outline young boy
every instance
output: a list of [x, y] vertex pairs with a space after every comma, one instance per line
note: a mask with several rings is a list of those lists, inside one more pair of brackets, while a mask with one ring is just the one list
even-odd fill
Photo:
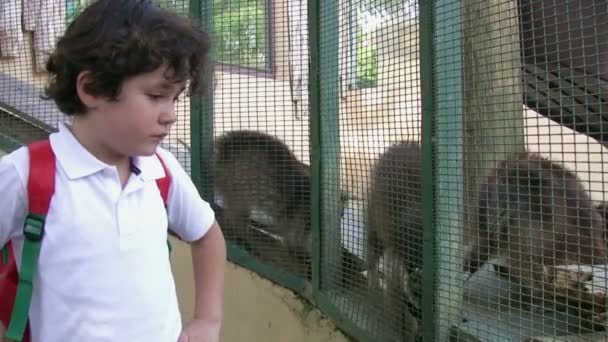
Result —
[[[67, 29], [47, 63], [47, 69], [52, 77], [46, 93], [71, 120], [50, 136], [51, 147], [56, 157], [55, 191], [48, 212], [32, 297], [29, 320], [33, 342], [104, 341], [168, 342], [173, 341], [218, 341], [222, 316], [223, 274], [226, 255], [224, 238], [209, 205], [201, 199], [194, 185], [173, 155], [158, 146], [176, 120], [174, 102], [186, 87], [192, 95], [201, 89], [200, 79], [207, 61], [210, 42], [205, 34], [176, 15], [161, 9], [149, 0], [99, 0], [87, 7]], [[27, 210], [28, 149], [21, 148], [0, 160], [0, 246], [12, 239], [18, 265], [23, 241], [22, 231]], [[191, 242], [196, 291], [194, 320], [182, 327], [166, 241], [168, 225], [182, 240]], [[172, 178], [166, 211], [155, 180], [165, 175], [156, 153], [162, 158]]]

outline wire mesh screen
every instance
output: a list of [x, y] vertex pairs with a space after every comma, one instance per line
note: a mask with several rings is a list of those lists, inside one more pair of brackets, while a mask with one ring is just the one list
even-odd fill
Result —
[[[212, 36], [214, 69], [209, 98], [180, 98], [176, 105], [179, 120], [162, 145], [174, 152], [213, 205], [229, 245], [230, 260], [254, 270], [312, 300], [354, 339], [374, 341], [460, 340], [473, 341], [542, 341], [555, 336], [596, 338], [606, 333], [606, 212], [604, 182], [606, 83], [608, 79], [608, 18], [605, 0], [436, 0], [337, 0], [248, 0], [158, 1], [161, 5], [197, 21]], [[84, 0], [48, 1], [0, 1], [0, 150], [6, 151], [44, 137], [67, 118], [50, 102], [39, 98], [46, 80], [45, 59], [66, 26], [88, 2]]]
[[[338, 107], [339, 159], [339, 183], [322, 183], [322, 187], [341, 187], [348, 197], [340, 226], [341, 239], [327, 239], [323, 242], [332, 246], [331, 250], [343, 249], [344, 253], [337, 263], [343, 269], [336, 269], [322, 257], [322, 268], [333, 268], [334, 272], [321, 273], [322, 279], [321, 290], [351, 323], [353, 328], [373, 340], [394, 340], [399, 337], [411, 340], [418, 334], [420, 314], [422, 258], [421, 149], [421, 96], [419, 66], [419, 17], [417, 1], [340, 1], [336, 9], [321, 5], [320, 23], [320, 54], [321, 114], [327, 116], [336, 111], [327, 98], [335, 98]], [[337, 44], [324, 37], [331, 35], [336, 20], [338, 28]], [[335, 65], [338, 70], [337, 75], [322, 71]], [[332, 223], [325, 219], [322, 229], [331, 229]], [[324, 205], [322, 210], [331, 210], [331, 205]], [[339, 82], [331, 83], [331, 78], [336, 76]]]
[[[334, 265], [356, 265], [354, 257], [363, 259], [363, 280], [345, 272], [321, 272], [321, 291], [349, 322], [348, 329], [370, 340], [443, 340], [447, 337], [485, 341], [536, 340], [552, 337], [603, 336], [606, 322], [606, 250], [603, 202], [603, 102], [606, 43], [602, 38], [608, 24], [605, 3], [589, 1], [446, 1], [424, 2], [421, 9], [411, 2], [342, 2], [336, 11], [331, 5], [320, 5], [319, 31], [321, 142], [331, 142], [333, 98], [339, 94], [340, 184], [350, 195], [341, 224], [341, 239], [336, 240], [331, 220], [322, 219], [321, 252], [338, 250], [337, 240], [355, 256], [336, 263], [330, 253], [321, 256], [321, 269], [334, 269]], [[320, 176], [325, 200], [334, 177], [323, 165], [331, 165], [332, 158], [324, 144]], [[339, 52], [332, 40], [334, 10], [339, 18]], [[377, 26], [372, 35], [358, 27], [361, 16]], [[339, 68], [338, 84], [331, 84], [335, 63]]]
[[65, 26], [67, 18], [67, 9], [62, 6], [56, 7], [49, 3], [39, 5], [33, 1], [9, 1], [3, 2], [0, 20], [0, 112], [2, 116], [1, 133], [2, 149], [11, 150], [23, 143], [30, 142], [39, 137], [44, 137], [63, 116], [52, 104], [39, 99], [40, 92], [45, 83], [44, 63], [46, 55], [50, 50], [53, 41]]
[[[438, 87], [451, 81], [450, 76], [462, 79], [462, 127], [447, 124], [453, 114], [438, 108], [436, 120], [447, 125], [435, 128], [438, 137], [454, 134], [454, 128], [462, 132], [463, 198], [463, 220], [464, 272], [461, 329], [483, 340], [539, 340], [550, 337], [570, 338], [581, 336], [592, 339], [605, 334], [606, 298], [606, 259], [605, 222], [596, 205], [604, 196], [602, 125], [603, 96], [606, 43], [603, 37], [607, 29], [606, 3], [601, 1], [557, 0], [521, 1], [467, 1], [459, 4], [463, 38], [457, 47], [462, 53], [462, 69], [454, 71], [436, 61]], [[441, 269], [447, 266], [444, 250], [438, 250], [440, 265], [438, 284], [442, 284]], [[437, 95], [437, 103], [450, 97], [461, 98], [456, 94]], [[449, 238], [437, 224], [436, 231], [442, 239]], [[437, 38], [437, 50], [448, 45]], [[455, 10], [447, 5], [436, 12], [445, 12]], [[439, 210], [436, 217], [442, 222], [444, 212]], [[449, 305], [451, 297], [437, 300]], [[451, 290], [447, 288], [438, 295], [447, 295]]]
[[[49, 54], [53, 52], [57, 39], [63, 35], [67, 27], [78, 13], [93, 0], [40, 1], [36, 0], [14, 1], [10, 0], [0, 3], [0, 148], [9, 151], [27, 143], [46, 138], [50, 132], [56, 131], [60, 122], [70, 122], [69, 117], [62, 113], [53, 102], [42, 98], [44, 87], [48, 84], [49, 76], [46, 66]], [[182, 95], [176, 105], [179, 118], [168, 138], [163, 142], [163, 146], [173, 152], [185, 168], [190, 172], [190, 160], [188, 150], [188, 144], [190, 139], [189, 110], [189, 99]], [[188, 0], [157, 0], [156, 4], [187, 17], [188, 13]]]
[[[177, 116], [177, 121], [173, 126], [169, 134], [160, 145], [171, 152], [178, 160], [187, 173], [191, 174], [193, 170], [193, 159], [191, 155], [193, 142], [191, 141], [193, 128], [190, 119], [198, 113], [193, 113], [192, 98], [187, 96], [187, 92], [183, 92], [175, 102], [174, 108]], [[202, 26], [199, 22], [200, 18], [200, 14], [195, 11], [199, 8], [190, 8], [190, 0], [154, 0], [160, 7], [176, 13], [200, 26]], [[90, 2], [93, 0], [79, 0]]]
[[209, 1], [203, 4], [212, 32], [215, 68], [213, 80], [213, 174], [214, 201], [217, 206], [219, 220], [225, 236], [233, 247], [230, 254], [233, 259], [293, 288], [302, 289], [303, 280], [312, 278], [311, 188], [308, 77], [308, 48], [307, 5], [306, 1], [278, 2], [266, 0], [230, 0], [226, 1]]

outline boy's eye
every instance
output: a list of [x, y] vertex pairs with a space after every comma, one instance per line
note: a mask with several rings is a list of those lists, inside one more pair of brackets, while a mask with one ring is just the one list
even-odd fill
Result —
[[[153, 100], [169, 99], [170, 96], [168, 95], [150, 94], [147, 95]], [[180, 95], [176, 96], [171, 100], [174, 102], [178, 102], [179, 100], [179, 96]]]

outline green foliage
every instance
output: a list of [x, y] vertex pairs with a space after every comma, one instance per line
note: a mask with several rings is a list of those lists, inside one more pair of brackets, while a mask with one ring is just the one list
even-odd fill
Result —
[[[268, 43], [267, 38], [268, 19], [266, 11], [267, 0], [200, 0], [204, 2], [203, 7], [209, 6], [213, 14], [212, 18], [213, 22], [213, 59], [218, 62], [257, 69], [269, 69]], [[171, 9], [184, 16], [188, 16], [188, 0], [155, 0], [161, 7]]]
[[220, 62], [258, 69], [267, 69], [269, 65], [267, 34], [266, 0], [250, 0], [230, 1], [214, 0], [213, 6], [213, 22], [214, 60]]
[[370, 41], [366, 43], [362, 29], [359, 26], [357, 33], [357, 88], [367, 88], [376, 86], [378, 73], [378, 63], [377, 48], [376, 44]]

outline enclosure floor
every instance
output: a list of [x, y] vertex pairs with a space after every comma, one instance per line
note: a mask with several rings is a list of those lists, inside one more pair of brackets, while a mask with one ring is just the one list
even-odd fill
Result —
[[[578, 317], [567, 314], [544, 309], [540, 306], [536, 306], [532, 311], [524, 311], [512, 308], [499, 302], [509, 297], [509, 293], [516, 294], [521, 292], [517, 285], [511, 283], [494, 271], [492, 265], [486, 264], [482, 269], [471, 277], [465, 284], [465, 302], [463, 306], [463, 316], [467, 321], [461, 324], [461, 329], [485, 341], [522, 341], [534, 336], [561, 336], [582, 334], [592, 332], [581, 327]], [[605, 277], [596, 277], [597, 282], [605, 281]]]

